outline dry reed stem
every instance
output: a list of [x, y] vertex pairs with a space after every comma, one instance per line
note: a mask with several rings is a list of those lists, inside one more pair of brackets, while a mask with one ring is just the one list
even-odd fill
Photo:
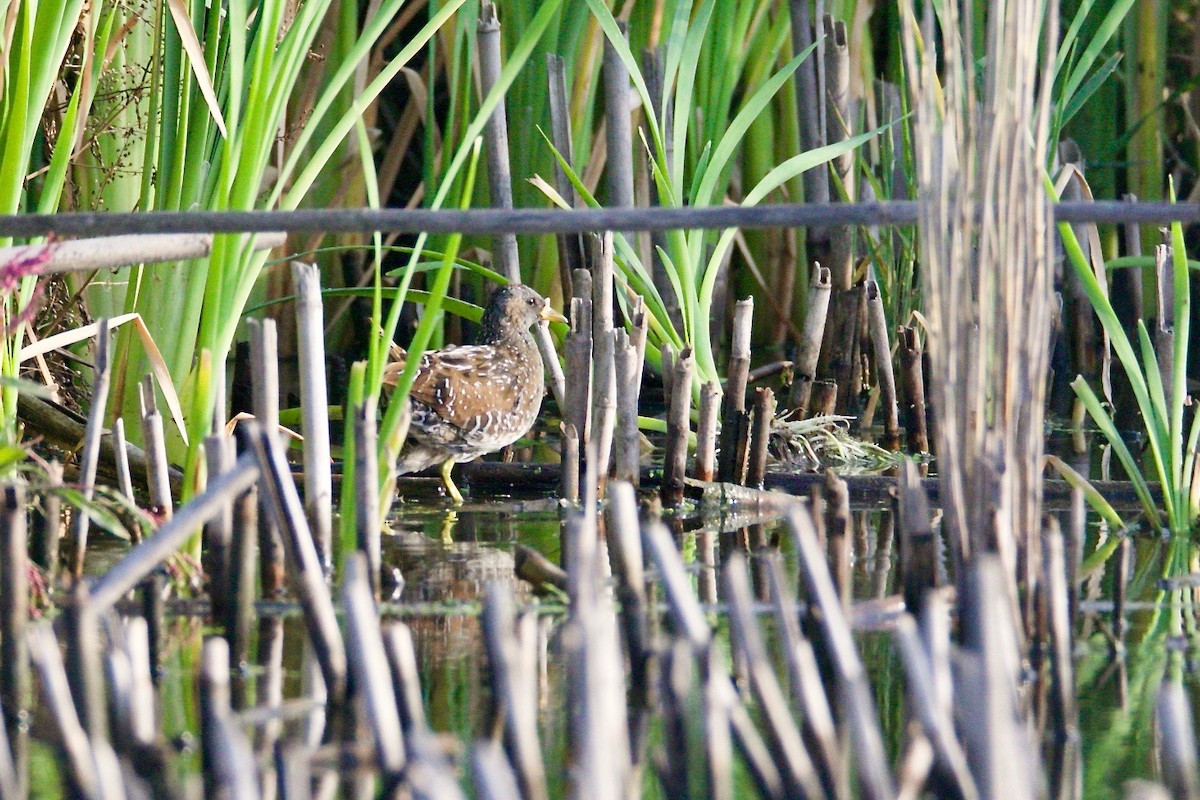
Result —
[[904, 41], [908, 72], [912, 82], [920, 207], [919, 220], [923, 284], [928, 310], [932, 400], [937, 414], [936, 446], [951, 552], [960, 563], [977, 550], [995, 550], [1001, 555], [1009, 582], [1015, 584], [1019, 550], [1027, 548], [1025, 584], [1031, 592], [1036, 584], [1037, 548], [1040, 525], [1044, 403], [1052, 293], [1050, 210], [1041, 175], [1046, 164], [1050, 91], [1039, 42], [1057, 43], [1058, 2], [1014, 0], [989, 9], [984, 97], [977, 99], [969, 34], [971, 20], [959, 17], [958, 3], [947, 4], [937, 42], [943, 49], [945, 86], [938, 81], [932, 14], [924, 20], [919, 35], [912, 3], [905, 9]]

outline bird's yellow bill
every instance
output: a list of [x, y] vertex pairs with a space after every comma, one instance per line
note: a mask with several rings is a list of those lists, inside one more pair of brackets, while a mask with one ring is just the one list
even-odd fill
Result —
[[551, 322], [569, 323], [568, 319], [560, 313], [551, 308], [548, 300], [539, 315], [540, 319]]

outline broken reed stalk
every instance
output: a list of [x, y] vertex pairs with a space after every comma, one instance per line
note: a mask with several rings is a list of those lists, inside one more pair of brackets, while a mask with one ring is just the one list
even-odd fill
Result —
[[477, 796], [484, 800], [514, 800], [522, 796], [516, 777], [501, 747], [491, 739], [477, 739], [471, 746], [470, 753], [471, 777]]
[[776, 676], [753, 611], [753, 602], [745, 556], [735, 551], [728, 560], [723, 571], [727, 596], [730, 604], [730, 627], [733, 647], [740, 652], [746, 663], [750, 686], [762, 715], [767, 732], [766, 740], [774, 763], [780, 768], [787, 796], [819, 797], [824, 793], [816, 770], [805, 747]]
[[579, 501], [580, 476], [579, 472], [580, 456], [580, 444], [578, 432], [574, 425], [563, 422], [560, 429], [560, 458], [561, 466], [559, 492], [560, 497], [568, 503], [574, 504]]
[[1163, 680], [1158, 690], [1155, 705], [1155, 722], [1158, 733], [1157, 740], [1160, 744], [1160, 756], [1163, 779], [1174, 798], [1194, 798], [1200, 796], [1200, 783], [1197, 779], [1196, 739], [1193, 724], [1194, 719], [1186, 691], [1178, 678], [1170, 677]]
[[342, 591], [342, 603], [346, 620], [346, 645], [349, 674], [355, 695], [365, 709], [367, 722], [374, 744], [376, 765], [381, 771], [385, 787], [391, 788], [399, 779], [406, 762], [405, 742], [397, 709], [397, 700], [380, 628], [379, 616], [373, 598], [373, 587], [369, 575], [370, 569], [366, 555], [356, 551], [346, 561]]
[[108, 740], [108, 717], [102, 665], [98, 611], [93, 607], [86, 581], [76, 581], [69, 591], [63, 614], [63, 626], [66, 649], [65, 655], [68, 681], [81, 724], [93, 742]]
[[[91, 502], [94, 493], [96, 474], [99, 460], [100, 446], [111, 378], [110, 350], [111, 346], [108, 319], [100, 319], [97, 337], [93, 389], [82, 453], [79, 464], [81, 494], [85, 503]], [[90, 516], [81, 509], [76, 514], [74, 520], [71, 574], [77, 580], [82, 578], [90, 523]]]
[[[272, 318], [246, 320], [249, 333], [253, 375], [252, 388], [254, 416], [260, 428], [269, 435], [278, 436], [279, 426], [279, 388], [276, 323]], [[284, 561], [283, 544], [272, 516], [267, 513], [260, 513], [259, 526], [259, 563], [262, 597], [274, 598], [282, 592], [284, 581]], [[265, 494], [259, 499], [265, 503]]]
[[[547, 52], [548, 101], [551, 124], [551, 139], [555, 148], [569, 164], [574, 162], [568, 97], [566, 87], [564, 59], [556, 54]], [[583, 239], [579, 233], [557, 235], [560, 276], [564, 308], [569, 308], [574, 294], [572, 278], [575, 271], [585, 267], [585, 253]], [[575, 187], [556, 158], [554, 162], [555, 188], [573, 209], [577, 203]]]
[[[355, 489], [356, 517], [356, 548], [365, 555], [372, 596], [378, 601], [380, 597], [380, 585], [382, 565], [381, 500], [377, 480], [361, 479], [356, 481]], [[355, 476], [378, 476], [376, 403], [374, 397], [366, 397], [361, 405], [355, 409], [354, 431], [355, 441]]]
[[613, 473], [614, 479], [637, 485], [640, 479], [640, 434], [638, 428], [638, 406], [640, 387], [637, 381], [640, 371], [636, 350], [629, 342], [629, 335], [623, 328], [616, 331], [615, 340], [616, 422], [614, 437]]
[[[76, 272], [81, 273], [150, 263], [183, 262], [210, 256], [215, 233], [171, 233], [163, 234], [141, 233], [88, 238], [64, 239], [41, 243], [0, 248], [0, 262], [5, 264], [32, 261], [38, 264], [38, 273], [43, 274]], [[253, 240], [255, 250], [267, 250], [283, 246], [286, 240], [286, 233], [280, 232], [259, 233]]]
[[[833, 145], [850, 138], [853, 121], [850, 105], [850, 55], [848, 47], [846, 23], [827, 14], [822, 17], [824, 33], [824, 65], [825, 145]], [[849, 291], [853, 283], [853, 245], [854, 229], [847, 226], [837, 226], [829, 230], [829, 263], [833, 288], [838, 297], [835, 309], [842, 303], [841, 293]], [[829, 162], [830, 197], [855, 199], [853, 168], [855, 156], [853, 152], [846, 152]], [[855, 343], [851, 340], [834, 340], [835, 348], [852, 348]]]
[[819, 778], [827, 796], [837, 796], [837, 786], [843, 775], [843, 756], [832, 712], [812, 645], [801, 632], [797, 617], [795, 600], [790, 591], [779, 553], [772, 552], [764, 555], [772, 606], [782, 649], [786, 660], [793, 707], [799, 712], [805, 746], [813, 755]]
[[142, 433], [146, 450], [146, 478], [151, 507], [165, 519], [170, 519], [173, 512], [173, 501], [170, 488], [169, 465], [162, 417], [157, 408], [151, 376], [145, 376], [138, 386]]
[[761, 489], [765, 479], [771, 426], [775, 416], [776, 403], [773, 391], [767, 387], [760, 387], [756, 391], [755, 401], [751, 421], [747, 462], [746, 485]]
[[422, 699], [419, 670], [411, 630], [402, 622], [390, 622], [385, 625], [383, 632], [384, 644], [400, 717], [401, 726], [410, 748], [412, 739], [428, 730]]
[[[3, 725], [5, 741], [0, 749], [0, 759], [8, 759], [9, 770], [0, 769], [0, 773], [11, 772], [11, 783], [14, 788], [25, 787], [28, 776], [28, 732], [27, 723], [32, 697], [32, 683], [28, 645], [26, 637], [29, 618], [29, 589], [26, 526], [25, 491], [19, 483], [5, 483], [0, 488], [0, 706], [3, 710]], [[1, 774], [0, 785], [10, 783]]]
[[257, 464], [262, 474], [262, 495], [274, 525], [281, 533], [294, 592], [303, 609], [307, 630], [320, 663], [331, 707], [339, 710], [346, 697], [346, 653], [323, 568], [305, 519], [302, 505], [277, 436], [255, 425], [251, 430]]
[[915, 327], [902, 326], [898, 329], [899, 343], [899, 356], [904, 394], [905, 425], [909, 453], [930, 453], [927, 424], [926, 407], [921, 341]]
[[1070, 613], [1070, 597], [1064, 538], [1055, 518], [1047, 514], [1044, 520], [1042, 533], [1043, 579], [1041, 594], [1048, 629], [1047, 633], [1051, 672], [1047, 717], [1053, 727], [1052, 754], [1047, 758], [1050, 783], [1059, 797], [1082, 797], [1082, 759], [1078, 715], [1076, 704], [1073, 658], [1073, 640]]
[[846, 481], [839, 477], [832, 468], [826, 468], [821, 490], [824, 503], [824, 527], [826, 538], [826, 550], [829, 560], [831, 573], [842, 602], [843, 610], [848, 614], [852, 605], [853, 557], [852, 522], [849, 493]]
[[68, 788], [74, 796], [91, 799], [103, 796], [101, 786], [102, 767], [93, 748], [102, 749], [107, 743], [92, 741], [81, 724], [76, 710], [58, 642], [49, 623], [41, 623], [29, 629], [29, 647], [32, 661], [39, 673], [41, 687], [40, 698], [57, 731], [57, 744], [61, 761], [65, 765]]
[[720, 385], [714, 381], [708, 381], [701, 387], [699, 411], [696, 435], [697, 445], [694, 466], [694, 476], [698, 481], [711, 482], [715, 476], [716, 456], [716, 447], [721, 397]]
[[619, 639], [616, 612], [604, 573], [603, 541], [600, 537], [594, 498], [589, 498], [583, 514], [570, 515], [567, 524], [571, 537], [567, 571], [570, 608], [563, 639], [566, 662], [566, 695], [570, 713], [568, 733], [576, 755], [575, 770], [576, 780], [589, 787], [605, 786], [596, 797], [620, 798], [631, 777], [631, 760], [627, 706], [613, 700], [624, 692], [625, 672]]
[[[233, 503], [229, 502], [203, 526], [203, 539], [202, 564], [209, 579], [208, 588], [213, 620], [223, 622], [229, 618], [229, 602], [233, 599], [231, 577], [233, 550]], [[233, 441], [222, 433], [206, 437], [204, 449], [208, 476], [216, 477], [231, 469], [236, 458]]]
[[813, 383], [816, 377], [816, 370], [825, 328], [831, 288], [830, 269], [814, 263], [809, 290], [801, 341], [798, 345], [792, 386], [789, 398], [789, 407], [802, 418], [807, 415]]
[[876, 379], [879, 393], [878, 407], [882, 409], [883, 423], [883, 447], [892, 450], [898, 449], [900, 444], [900, 431], [896, 381], [888, 336], [888, 325], [882, 299], [878, 285], [873, 279], [866, 282], [868, 309], [868, 324], [876, 373]]
[[645, 355], [649, 325], [649, 316], [644, 298], [638, 295], [630, 299], [632, 303], [632, 317], [629, 328], [630, 345], [635, 349], [635, 362], [637, 369], [635, 384], [640, 388], [644, 377]]
[[521, 797], [543, 800], [548, 797], [545, 781], [545, 770], [538, 740], [533, 683], [534, 676], [520, 670], [520, 644], [514, 633], [515, 615], [511, 594], [506, 585], [493, 583], [486, 586], [482, 624], [492, 683], [493, 701], [498, 718], [494, 724], [502, 731], [505, 748], [521, 789]]
[[229, 500], [252, 486], [259, 479], [259, 471], [251, 454], [240, 456], [232, 470], [210, 481], [206, 490], [182, 508], [151, 536], [133, 548], [91, 586], [91, 603], [100, 611], [111, 606], [181, 547], [195, 531], [220, 511]]
[[592, 410], [593, 426], [593, 438], [589, 445], [588, 455], [595, 459], [595, 464], [589, 464], [588, 473], [593, 473], [597, 482], [596, 489], [598, 497], [604, 497], [612, 455], [616, 421], [616, 392], [617, 380], [614, 360], [615, 330], [594, 333], [593, 386], [594, 390]]
[[894, 502], [899, 548], [897, 567], [898, 579], [907, 608], [915, 611], [921, 608], [927, 591], [938, 586], [938, 549], [928, 499], [923, 487], [917, 465], [907, 456], [900, 466], [899, 486]]
[[324, 319], [319, 270], [316, 265], [293, 261], [291, 266], [296, 298], [295, 303], [303, 442], [304, 484], [304, 504], [309, 525], [314, 534], [318, 552], [326, 572], [331, 572], [333, 561], [333, 499], [329, 418], [329, 405], [326, 376]]
[[617, 401], [617, 378], [615, 368], [614, 285], [613, 232], [606, 232], [595, 241], [591, 315], [592, 326], [591, 401], [592, 437], [589, 441], [588, 455], [594, 453], [597, 460], [594, 469], [598, 482], [597, 486], [598, 496], [603, 497], [612, 453]]
[[606, 512], [606, 528], [612, 574], [618, 579], [616, 596], [621, 608], [622, 630], [630, 666], [629, 695], [632, 715], [630, 720], [631, 750], [635, 755], [641, 751], [651, 708], [651, 660], [653, 652], [637, 502], [636, 487], [631, 482], [616, 481], [610, 486], [609, 503]]
[[666, 449], [664, 459], [661, 493], [663, 506], [674, 507], [682, 503], [684, 491], [690, 432], [691, 386], [695, 373], [695, 364], [691, 348], [685, 348], [674, 363], [671, 381], [672, 386], [667, 419]]
[[733, 318], [731, 347], [721, 411], [721, 429], [718, 462], [718, 481], [740, 483], [744, 475], [744, 450], [739, 454], [739, 441], [744, 441], [748, 419], [746, 412], [746, 392], [751, 356], [751, 337], [753, 317], [753, 297], [736, 302]]
[[131, 502], [135, 500], [132, 483], [132, 475], [130, 467], [127, 442], [124, 427], [124, 419], [119, 417], [113, 421], [112, 432], [112, 438], [118, 487], [123, 497]]
[[575, 297], [571, 301], [569, 317], [571, 322], [565, 341], [564, 358], [566, 365], [567, 406], [562, 410], [562, 417], [565, 423], [573, 425], [580, 436], [580, 446], [586, 445], [590, 438], [592, 378], [591, 369], [593, 346], [592, 311], [592, 273], [586, 270], [577, 270], [574, 280]]
[[809, 601], [819, 613], [817, 618], [825, 658], [831, 663], [838, 681], [838, 694], [842, 699], [854, 749], [861, 795], [876, 800], [895, 797], [895, 792], [874, 704], [872, 690], [853, 640], [849, 624], [843, 611], [837, 590], [818, 542], [816, 530], [807, 509], [795, 509], [788, 514], [787, 522], [800, 562], [802, 583]]
[[207, 795], [214, 797], [236, 797], [259, 798], [259, 784], [258, 773], [253, 760], [253, 750], [248, 739], [232, 716], [228, 666], [229, 658], [227, 643], [221, 637], [211, 637], [205, 641], [201, 656], [200, 683], [201, 733], [201, 750]]
[[937, 689], [930, 659], [912, 616], [906, 613], [897, 620], [893, 630], [893, 639], [904, 667], [908, 699], [907, 708], [929, 741], [939, 768], [939, 783], [946, 785], [946, 789], [963, 800], [973, 800], [980, 796], [967, 763], [966, 756], [959, 742], [949, 710], [937, 702]]
[[[223, 622], [224, 633], [228, 643], [231, 670], [240, 675], [243, 667], [249, 663], [252, 632], [255, 617], [253, 604], [256, 597], [257, 558], [259, 506], [258, 492], [252, 483], [237, 492], [231, 492], [228, 499], [231, 504], [231, 550], [229, 580], [230, 599], [226, 609], [227, 615]], [[252, 457], [248, 454], [244, 456], [247, 460]], [[210, 489], [213, 482], [210, 477]]]
[[150, 673], [150, 655], [146, 620], [140, 617], [130, 617], [121, 622], [109, 616], [105, 625], [109, 646], [105, 655], [105, 669], [109, 679], [111, 713], [113, 718], [113, 742], [120, 755], [126, 758], [138, 776], [151, 787], [152, 796], [170, 796], [177, 790], [168, 774], [173, 771], [172, 754], [165, 742], [157, 739], [158, 732], [154, 707], [155, 699], [153, 682]]
[[956, 707], [970, 719], [987, 720], [989, 724], [969, 726], [963, 729], [968, 762], [982, 797], [1035, 798], [1037, 778], [1032, 771], [1012, 769], [1033, 746], [1016, 694], [1021, 666], [1021, 657], [1017, 641], [1020, 630], [1010, 589], [1010, 577], [1001, 559], [994, 554], [977, 553], [968, 566], [959, 608], [963, 662], [967, 665], [961, 690], [956, 686]]

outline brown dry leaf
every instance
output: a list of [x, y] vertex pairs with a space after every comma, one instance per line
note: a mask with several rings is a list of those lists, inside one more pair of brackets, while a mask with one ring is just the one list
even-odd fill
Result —
[[[246, 412], [239, 412], [229, 419], [225, 426], [225, 432], [226, 436], [232, 437], [239, 422], [246, 420], [255, 420], [256, 418], [253, 414]], [[278, 432], [290, 437], [299, 442], [304, 442], [304, 436], [282, 425], [277, 425]]]
[[213, 118], [223, 138], [228, 136], [226, 127], [215, 92], [212, 80], [204, 59], [204, 53], [182, 0], [168, 0], [168, 4], [173, 20], [178, 31], [190, 65], [197, 80], [203, 96]]
[[[181, 438], [186, 445], [188, 441], [181, 405], [166, 364], [149, 330], [138, 313], [132, 312], [108, 319], [109, 328], [114, 329], [128, 322], [132, 322], [142, 344], [147, 358]], [[18, 355], [18, 361], [22, 362], [49, 352], [96, 336], [101, 328], [98, 321], [90, 324], [56, 334], [22, 348]]]

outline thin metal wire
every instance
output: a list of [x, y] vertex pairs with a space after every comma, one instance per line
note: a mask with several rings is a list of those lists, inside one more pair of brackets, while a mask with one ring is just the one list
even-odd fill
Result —
[[[543, 234], [617, 230], [624, 231], [685, 229], [823, 227], [844, 225], [899, 226], [915, 224], [920, 210], [915, 200], [871, 203], [779, 204], [749, 207], [727, 206], [697, 208], [515, 209], [430, 210], [426, 209], [318, 209], [214, 212], [208, 211], [105, 213], [82, 212], [44, 215], [0, 215], [0, 237], [31, 237], [51, 235], [61, 237], [94, 236], [137, 233], [222, 233], [287, 231], [363, 232], [372, 231], [483, 234]], [[1200, 204], [1102, 201], [1061, 203], [1053, 207], [1056, 222], [1165, 224], [1176, 220], [1187, 223], [1200, 221]]]

